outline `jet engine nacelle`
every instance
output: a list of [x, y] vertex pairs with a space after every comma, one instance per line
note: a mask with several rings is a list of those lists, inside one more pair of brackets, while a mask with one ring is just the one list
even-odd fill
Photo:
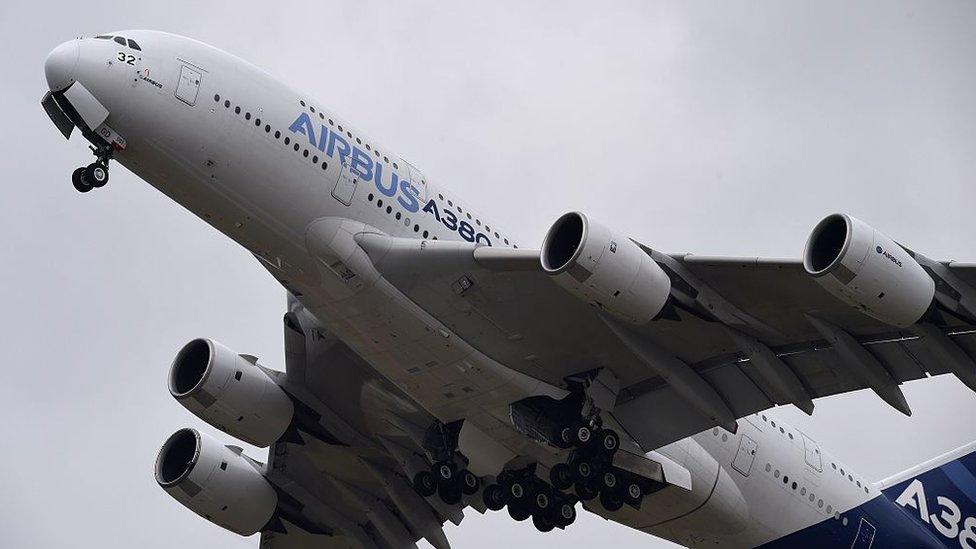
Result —
[[560, 217], [548, 231], [542, 247], [541, 262], [544, 269], [561, 286], [579, 298], [606, 311], [617, 318], [639, 325], [648, 323], [663, 309], [670, 294], [671, 280], [658, 264], [638, 245], [629, 238], [618, 233], [578, 212], [571, 212]]
[[160, 451], [155, 464], [155, 477], [158, 484], [177, 501], [204, 518], [239, 535], [249, 536], [261, 530], [271, 519], [277, 507], [278, 497], [274, 489], [250, 460], [242, 455], [239, 449], [222, 445], [216, 440], [191, 428], [183, 428], [169, 437]]
[[181, 349], [171, 367], [169, 374], [169, 388], [172, 395], [187, 409], [211, 425], [239, 439], [259, 447], [269, 447], [288, 429], [293, 417], [294, 406], [290, 398], [255, 362], [210, 339], [194, 339]]
[[845, 214], [833, 214], [823, 219], [814, 229], [807, 242], [803, 257], [804, 268], [815, 280], [833, 295], [878, 320], [894, 326], [905, 327], [913, 325], [926, 313], [935, 296], [935, 282], [906, 250], [885, 235], [863, 222]]

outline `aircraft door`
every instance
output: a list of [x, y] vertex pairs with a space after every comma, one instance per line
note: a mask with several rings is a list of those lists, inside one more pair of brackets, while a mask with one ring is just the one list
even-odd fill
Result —
[[749, 474], [753, 465], [758, 446], [757, 442], [745, 435], [741, 435], [739, 447], [732, 463], [733, 468], [745, 476], [749, 476]]
[[805, 453], [805, 459], [807, 464], [818, 472], [822, 472], [822, 462], [821, 453], [818, 444], [801, 433], [804, 445]]
[[341, 164], [338, 178], [332, 192], [332, 196], [337, 200], [347, 206], [351, 205], [352, 199], [358, 185], [359, 178], [357, 174], [350, 170], [351, 160], [351, 156], [347, 155], [342, 158], [340, 154], [341, 160]]
[[180, 78], [175, 93], [176, 97], [190, 106], [194, 106], [198, 94], [202, 76], [200, 72], [194, 68], [185, 64], [181, 66]]
[[850, 549], [871, 549], [876, 533], [876, 527], [865, 519], [863, 517], [860, 521], [857, 533]]
[[406, 165], [408, 173], [409, 179], [412, 185], [418, 191], [418, 197], [422, 203], [427, 202], [427, 187], [425, 178], [421, 172], [414, 166], [405, 160], [401, 158], [401, 161]]

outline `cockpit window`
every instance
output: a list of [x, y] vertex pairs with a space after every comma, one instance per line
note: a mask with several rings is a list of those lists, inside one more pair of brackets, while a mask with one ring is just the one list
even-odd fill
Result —
[[113, 38], [112, 36], [108, 35], [99, 35], [94, 37], [96, 39], [102, 39], [109, 40]]
[[114, 39], [115, 42], [121, 45], [126, 46], [126, 42], [124, 38], [116, 36]]
[[131, 39], [127, 39], [128, 43], [128, 46], [132, 49], [136, 50], [141, 51], [141, 49], [137, 43], [133, 40]]

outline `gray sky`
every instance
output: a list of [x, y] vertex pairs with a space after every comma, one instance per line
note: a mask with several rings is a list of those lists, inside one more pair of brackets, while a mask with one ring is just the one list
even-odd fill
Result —
[[[160, 444], [174, 430], [186, 424], [214, 432], [171, 399], [165, 386], [165, 373], [178, 347], [194, 336], [209, 336], [282, 368], [281, 323], [285, 294], [248, 253], [117, 165], [108, 188], [83, 196], [68, 182], [72, 168], [91, 161], [83, 140], [64, 142], [37, 104], [45, 89], [42, 64], [48, 51], [70, 37], [127, 28], [152, 28], [189, 35], [246, 58], [315, 97], [499, 220], [525, 244], [537, 242], [557, 215], [578, 207], [664, 252], [798, 257], [809, 230], [825, 213], [850, 212], [930, 257], [974, 261], [976, 149], [976, 3], [964, 2], [557, 3], [496, 1], [483, 3], [349, 2], [62, 2], [5, 2], [0, 7], [1, 100], [7, 114], [1, 156], [6, 175], [0, 207], [0, 330], [5, 371], [0, 387], [0, 530], [5, 547], [255, 547], [258, 541], [229, 534], [186, 511], [154, 484], [151, 467]], [[976, 438], [976, 397], [952, 378], [909, 383], [904, 389], [915, 414], [908, 420], [866, 392], [819, 400], [813, 419], [787, 408], [777, 413], [869, 478], [881, 478]], [[473, 516], [447, 534], [457, 547], [495, 547], [507, 543], [589, 548], [595, 539], [622, 547], [666, 547], [670, 545], [588, 514], [565, 533], [544, 535], [499, 513]]]

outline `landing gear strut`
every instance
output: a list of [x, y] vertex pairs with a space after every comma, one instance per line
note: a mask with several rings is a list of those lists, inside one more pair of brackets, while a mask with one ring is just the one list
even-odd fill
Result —
[[87, 166], [76, 168], [72, 174], [72, 184], [77, 191], [84, 193], [88, 192], [94, 188], [99, 188], [107, 184], [109, 177], [108, 165], [112, 155], [110, 147], [97, 148], [91, 148], [98, 159]]

